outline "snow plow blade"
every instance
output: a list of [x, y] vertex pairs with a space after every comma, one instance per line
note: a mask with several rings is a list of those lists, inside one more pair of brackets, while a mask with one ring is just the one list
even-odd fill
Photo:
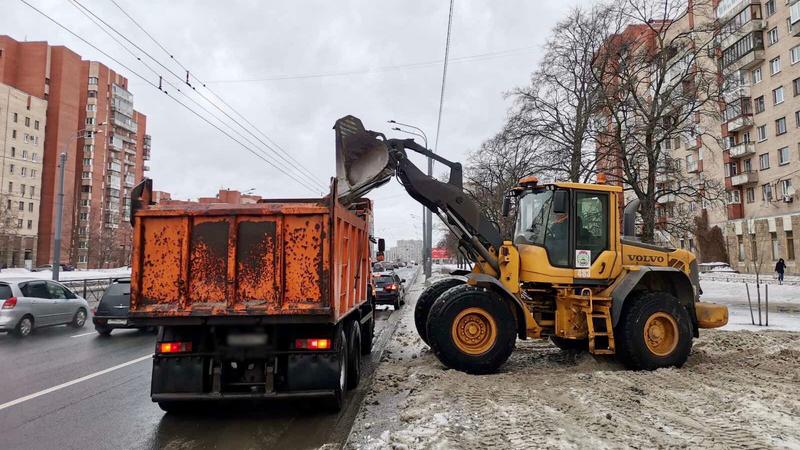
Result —
[[396, 172], [390, 161], [388, 146], [382, 141], [386, 138], [380, 133], [366, 130], [360, 120], [353, 116], [349, 115], [340, 119], [335, 123], [334, 128], [336, 135], [336, 166], [339, 200], [346, 205], [365, 195], [373, 189], [388, 182]]
[[718, 328], [728, 324], [728, 310], [727, 306], [711, 303], [696, 302], [695, 306], [698, 328]]

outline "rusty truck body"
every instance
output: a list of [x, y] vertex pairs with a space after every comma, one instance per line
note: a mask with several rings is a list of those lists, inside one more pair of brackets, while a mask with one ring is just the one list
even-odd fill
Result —
[[345, 206], [337, 199], [335, 183], [325, 198], [265, 200], [252, 204], [188, 204], [176, 206], [162, 206], [151, 204], [152, 182], [146, 179], [131, 192], [133, 239], [130, 316], [135, 323], [159, 327], [152, 373], [151, 396], [166, 411], [184, 411], [196, 400], [249, 399], [297, 396], [325, 397], [336, 409], [341, 407], [345, 390], [356, 386], [360, 376], [360, 356], [371, 351], [375, 319], [370, 278], [371, 201], [363, 199]]

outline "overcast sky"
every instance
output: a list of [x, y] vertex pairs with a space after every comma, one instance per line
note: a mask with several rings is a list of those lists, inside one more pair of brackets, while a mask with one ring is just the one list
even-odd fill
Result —
[[[443, 60], [449, 1], [345, 1], [178, 1], [116, 0], [124, 9], [200, 79], [294, 157], [325, 185], [334, 173], [334, 138], [331, 126], [340, 117], [351, 113], [361, 118], [367, 128], [399, 137], [386, 122], [389, 118], [424, 128], [433, 146], [441, 82]], [[457, 161], [499, 130], [510, 104], [503, 94], [515, 86], [524, 85], [538, 62], [549, 30], [578, 0], [455, 1], [451, 54], [438, 152]], [[156, 189], [171, 192], [176, 199], [214, 195], [219, 188], [250, 189], [265, 197], [310, 196], [311, 192], [252, 154], [116, 63], [52, 23], [17, 0], [1, 0], [0, 32], [19, 40], [47, 40], [52, 45], [65, 45], [88, 59], [97, 59], [129, 78], [136, 109], [148, 115], [148, 132], [152, 137], [151, 175]], [[421, 238], [421, 207], [394, 181], [370, 194], [376, 206], [375, 230], [391, 245], [396, 239]], [[153, 82], [158, 77], [138, 62], [66, 0], [26, 0]], [[78, 0], [172, 70], [182, 71], [108, 0]], [[165, 70], [151, 61], [150, 65], [173, 81]], [[175, 94], [200, 112], [198, 106]]]

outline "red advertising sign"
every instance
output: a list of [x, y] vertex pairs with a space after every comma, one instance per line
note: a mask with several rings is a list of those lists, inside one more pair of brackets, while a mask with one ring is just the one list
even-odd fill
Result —
[[446, 259], [450, 257], [446, 248], [433, 248], [431, 252], [433, 252], [431, 254], [433, 259]]

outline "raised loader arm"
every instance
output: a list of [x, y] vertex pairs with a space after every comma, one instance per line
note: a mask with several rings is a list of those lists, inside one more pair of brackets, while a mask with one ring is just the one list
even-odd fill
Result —
[[[477, 203], [464, 192], [462, 167], [460, 163], [450, 161], [438, 155], [411, 139], [388, 139], [381, 133], [365, 130], [360, 120], [352, 116], [347, 116], [336, 121], [337, 169], [342, 202], [349, 202], [386, 183], [393, 175], [397, 177], [410, 196], [439, 216], [442, 220], [459, 238], [462, 249], [473, 262], [482, 257], [499, 275], [498, 261], [489, 248], [499, 249], [502, 241], [498, 228], [482, 214]], [[422, 172], [408, 157], [407, 149], [429, 157], [447, 166], [450, 170], [449, 181], [443, 182]]]

